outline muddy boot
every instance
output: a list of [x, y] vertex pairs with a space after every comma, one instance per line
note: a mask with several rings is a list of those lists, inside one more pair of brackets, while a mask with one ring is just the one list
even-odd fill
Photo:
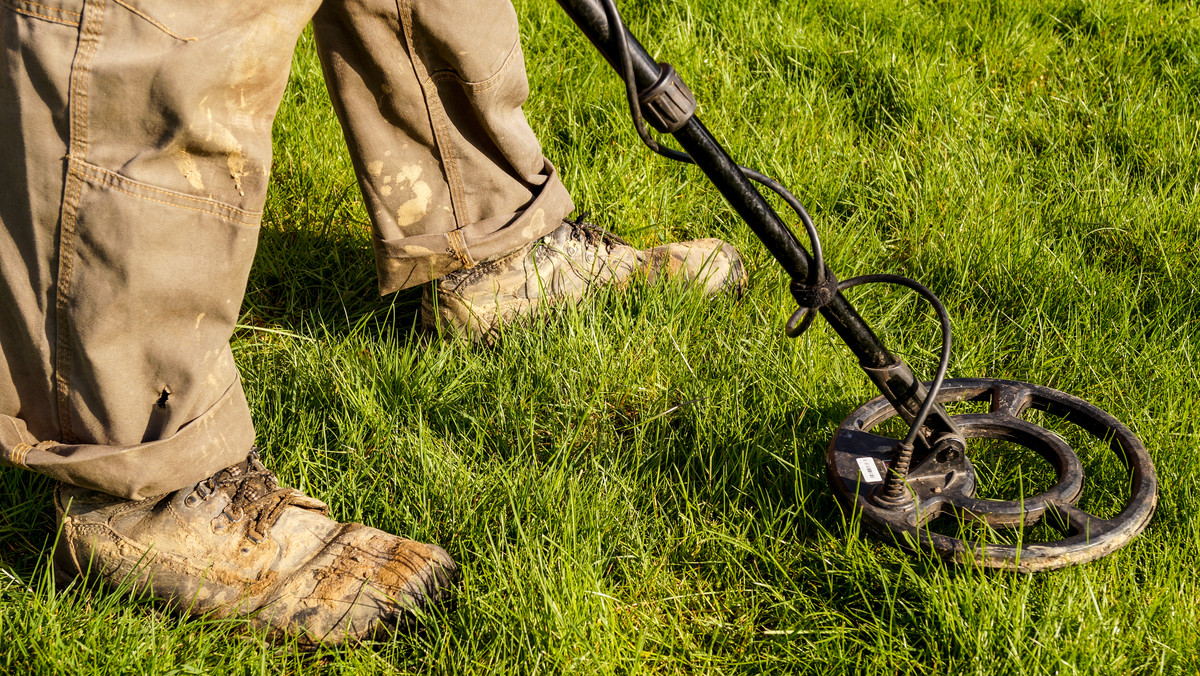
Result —
[[60, 483], [54, 499], [62, 528], [54, 556], [55, 574], [61, 584], [79, 576], [98, 581], [110, 589], [124, 584], [136, 591], [146, 591], [183, 614], [221, 617], [248, 615], [256, 626], [270, 629], [273, 637], [295, 637], [302, 646], [331, 645], [375, 636], [386, 630], [411, 624], [426, 609], [448, 598], [458, 578], [457, 566], [443, 549], [405, 539], [359, 524], [341, 524], [326, 517], [327, 505], [296, 490], [281, 487], [252, 451], [247, 461], [224, 470], [193, 487], [141, 501], [130, 501]]
[[426, 286], [422, 300], [422, 327], [490, 342], [502, 326], [519, 317], [532, 314], [542, 305], [579, 301], [589, 289], [603, 285], [622, 285], [638, 273], [650, 280], [673, 277], [701, 287], [708, 296], [723, 291], [741, 293], [747, 280], [739, 254], [731, 245], [714, 238], [669, 244], [646, 250], [637, 250], [619, 237], [588, 224], [567, 221], [550, 234], [505, 257], [452, 273]]

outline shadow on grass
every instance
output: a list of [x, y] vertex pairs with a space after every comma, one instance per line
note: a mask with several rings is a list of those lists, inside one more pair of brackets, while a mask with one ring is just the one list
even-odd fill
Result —
[[48, 477], [18, 468], [0, 468], [0, 568], [11, 568], [20, 576], [25, 577], [35, 569], [39, 556], [44, 552], [48, 552], [56, 530], [56, 521], [53, 505], [53, 481]]
[[262, 227], [256, 259], [250, 273], [242, 311], [241, 324], [276, 329], [298, 334], [323, 333], [342, 337], [366, 321], [374, 334], [401, 340], [416, 326], [420, 307], [420, 288], [408, 289], [383, 297], [378, 292], [374, 257], [366, 227], [356, 236], [319, 230], [310, 230], [285, 224]]

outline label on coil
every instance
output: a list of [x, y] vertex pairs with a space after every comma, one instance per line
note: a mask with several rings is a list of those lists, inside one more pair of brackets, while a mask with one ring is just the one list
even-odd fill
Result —
[[857, 462], [863, 480], [868, 483], [878, 483], [882, 482], [882, 478], [874, 459], [867, 457], [858, 457]]

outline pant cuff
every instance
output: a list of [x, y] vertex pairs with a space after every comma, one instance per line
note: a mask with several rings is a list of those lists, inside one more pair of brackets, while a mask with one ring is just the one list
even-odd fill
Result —
[[380, 293], [387, 294], [434, 280], [456, 270], [501, 257], [553, 231], [574, 209], [574, 205], [555, 168], [546, 160], [545, 165], [546, 180], [533, 200], [522, 211], [484, 219], [449, 232], [374, 241]]
[[191, 486], [225, 468], [245, 460], [254, 442], [254, 432], [244, 391], [237, 379], [211, 408], [167, 439], [128, 446], [109, 446], [90, 444], [66, 444], [49, 441], [39, 442], [30, 435], [20, 419], [0, 415], [0, 464], [18, 466], [47, 475], [59, 481], [132, 500], [139, 500]]

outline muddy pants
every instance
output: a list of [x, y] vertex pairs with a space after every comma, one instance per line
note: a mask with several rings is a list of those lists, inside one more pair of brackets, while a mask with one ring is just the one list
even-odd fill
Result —
[[245, 458], [254, 440], [254, 428], [229, 345], [253, 258], [271, 161], [270, 133], [298, 36], [312, 18], [326, 78], [370, 213], [381, 293], [406, 288], [508, 252], [553, 230], [573, 206], [520, 110], [528, 91], [514, 11], [508, 0], [220, 0], [0, 0], [0, 464], [29, 468], [66, 482], [136, 499], [183, 488]]

